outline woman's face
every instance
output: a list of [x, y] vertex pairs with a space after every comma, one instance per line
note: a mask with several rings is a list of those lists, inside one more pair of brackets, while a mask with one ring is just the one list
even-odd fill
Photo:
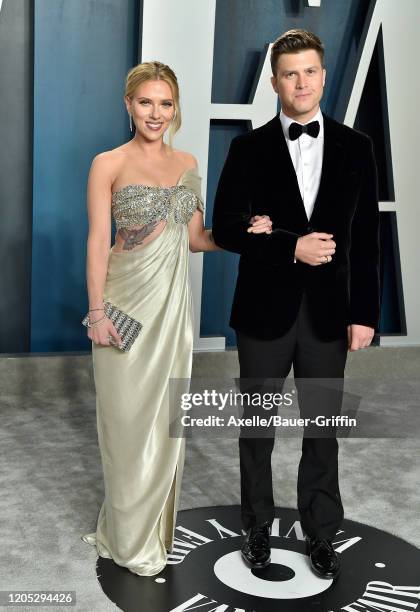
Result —
[[174, 115], [175, 109], [172, 91], [168, 83], [163, 80], [148, 80], [138, 86], [131, 100], [126, 98], [127, 111], [132, 115], [132, 119], [136, 127], [137, 133], [142, 135], [147, 141], [155, 141], [160, 139], [168, 128]]

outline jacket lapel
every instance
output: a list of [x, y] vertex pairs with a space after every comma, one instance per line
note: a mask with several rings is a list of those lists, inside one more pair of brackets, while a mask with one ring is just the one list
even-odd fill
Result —
[[283, 132], [282, 126], [278, 114], [267, 124], [269, 140], [267, 149], [269, 152], [269, 166], [271, 169], [270, 175], [276, 179], [272, 182], [275, 190], [274, 201], [281, 200], [281, 206], [287, 206], [289, 210], [289, 214], [295, 219], [295, 223], [299, 226], [303, 225], [307, 226], [308, 221], [303, 201], [301, 196], [296, 174]]
[[335, 122], [323, 113], [324, 125], [324, 145], [321, 178], [318, 191], [310, 221], [312, 226], [316, 227], [316, 222], [320, 215], [329, 204], [333, 193], [338, 195], [339, 191], [338, 186], [342, 177], [342, 171], [344, 159], [344, 147], [335, 128]]

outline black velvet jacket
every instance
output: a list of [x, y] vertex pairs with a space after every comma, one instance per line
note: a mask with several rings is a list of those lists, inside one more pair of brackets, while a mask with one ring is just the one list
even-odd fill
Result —
[[[296, 318], [303, 292], [307, 294], [311, 315], [320, 336], [325, 339], [334, 339], [346, 333], [347, 324], [355, 323], [376, 328], [379, 320], [379, 220], [376, 167], [370, 138], [324, 115], [324, 149], [321, 180], [312, 215], [308, 222], [294, 169], [278, 116], [259, 128], [233, 139], [218, 185], [213, 214], [213, 235], [216, 243], [223, 248], [240, 254], [239, 270], [230, 323], [233, 328], [256, 338], [269, 339], [280, 337], [290, 328]], [[313, 231], [332, 233], [337, 246], [332, 262], [317, 267], [293, 261], [297, 238]], [[272, 235], [247, 233], [250, 218], [256, 214], [268, 214], [274, 223]]]

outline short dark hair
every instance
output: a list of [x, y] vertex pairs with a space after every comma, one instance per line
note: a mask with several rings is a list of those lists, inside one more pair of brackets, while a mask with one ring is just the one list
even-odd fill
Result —
[[286, 54], [297, 53], [304, 50], [311, 49], [315, 50], [319, 55], [322, 66], [324, 61], [324, 47], [320, 38], [313, 33], [302, 29], [293, 29], [286, 32], [276, 39], [272, 47], [270, 60], [273, 75], [276, 76], [278, 58], [282, 54]]

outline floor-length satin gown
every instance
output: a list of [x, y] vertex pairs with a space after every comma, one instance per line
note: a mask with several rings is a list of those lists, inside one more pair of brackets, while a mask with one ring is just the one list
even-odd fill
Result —
[[121, 252], [110, 251], [104, 298], [143, 324], [141, 332], [128, 352], [124, 352], [115, 347], [92, 345], [94, 376], [97, 398], [96, 404], [98, 437], [104, 475], [105, 497], [98, 518], [96, 532], [83, 536], [83, 540], [96, 546], [99, 556], [110, 558], [138, 575], [155, 575], [165, 567], [167, 549], [171, 551], [184, 458], [184, 439], [169, 437], [168, 381], [173, 378], [189, 378], [191, 373], [193, 334], [192, 301], [188, 274], [189, 241], [187, 224], [196, 209], [203, 210], [200, 192], [201, 181], [196, 169], [186, 170], [175, 186], [167, 188], [128, 184], [112, 195], [112, 213], [118, 229], [136, 227], [155, 221], [165, 222], [162, 232], [141, 247]]

